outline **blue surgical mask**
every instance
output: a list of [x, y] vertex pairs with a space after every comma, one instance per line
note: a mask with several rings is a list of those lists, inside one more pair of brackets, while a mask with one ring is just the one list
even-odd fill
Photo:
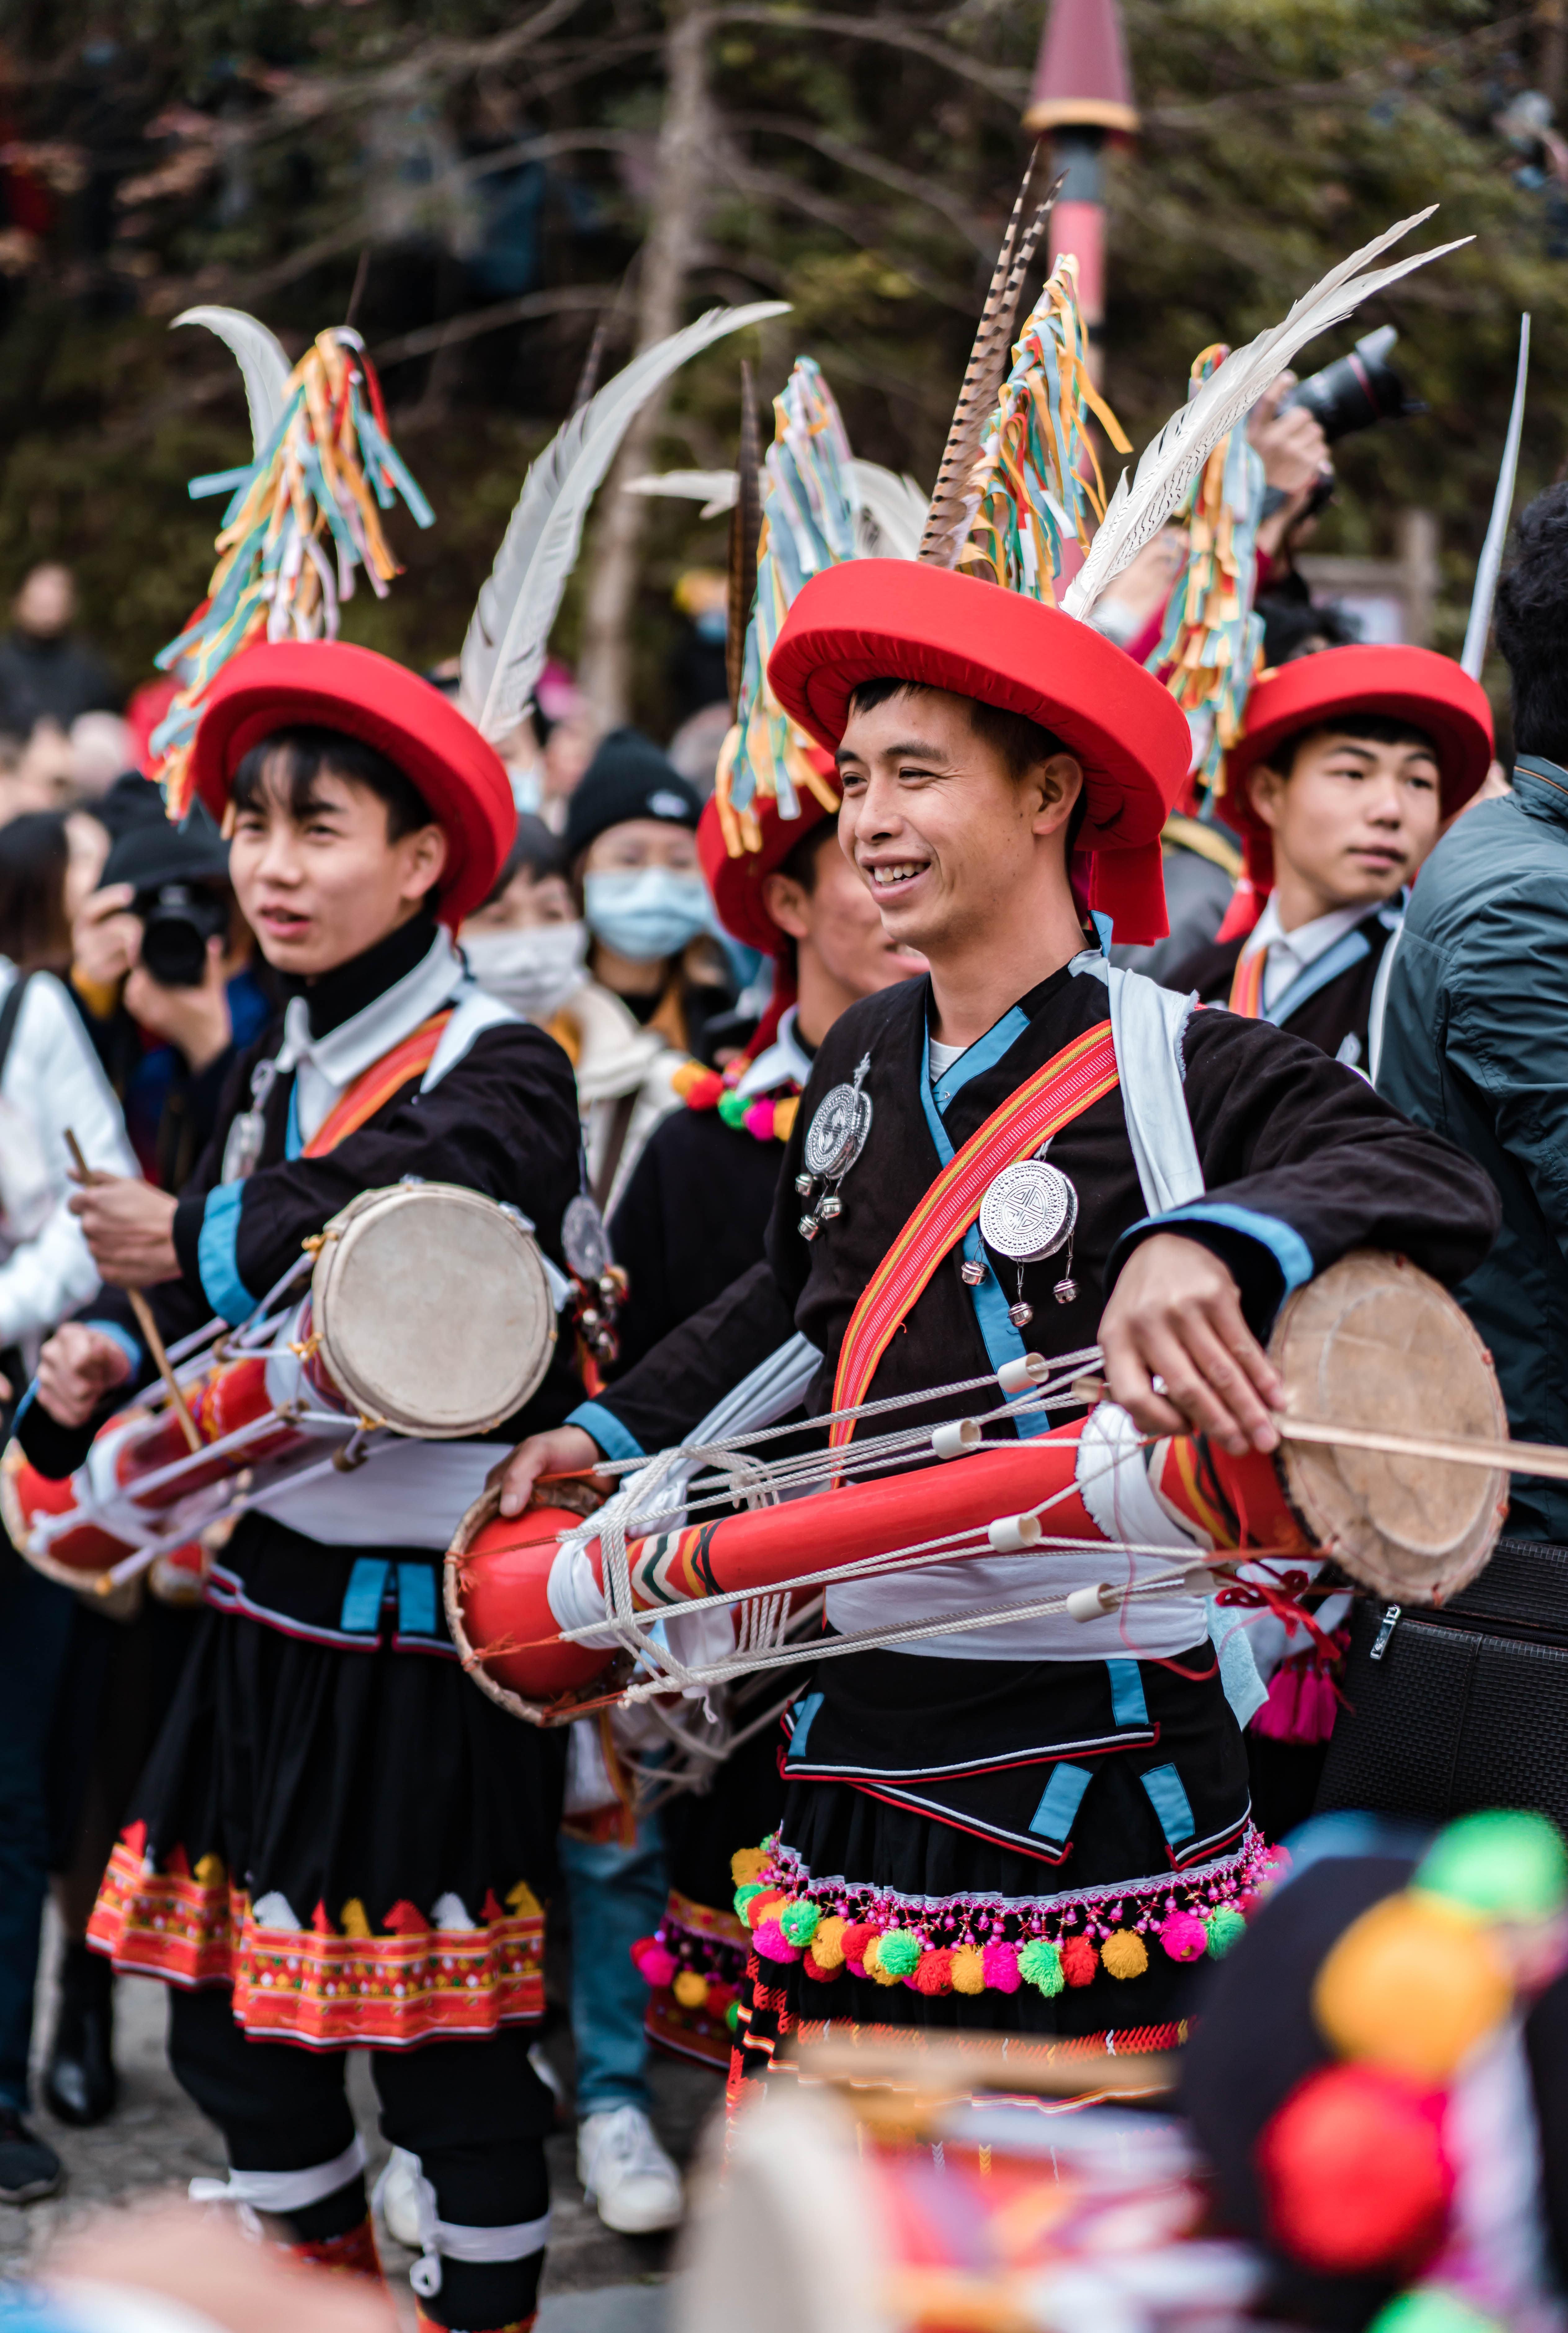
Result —
[[591, 873], [584, 878], [585, 919], [592, 934], [607, 947], [632, 962], [644, 963], [673, 956], [696, 936], [711, 929], [712, 912], [706, 887], [699, 874], [654, 868], [634, 871]]

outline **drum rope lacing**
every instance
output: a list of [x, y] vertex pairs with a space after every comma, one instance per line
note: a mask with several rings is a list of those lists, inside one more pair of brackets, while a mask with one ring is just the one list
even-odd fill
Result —
[[[1185, 1557], [1168, 1545], [1055, 1537], [1039, 1529], [1040, 1518], [1121, 1463], [1114, 1456], [1009, 1520], [1018, 1530], [1018, 1544], [999, 1547], [986, 1527], [976, 1527], [798, 1575], [778, 1588], [729, 1590], [679, 1602], [679, 1617], [738, 1607], [736, 1645], [727, 1655], [707, 1660], [683, 1661], [662, 1633], [670, 1608], [639, 1611], [633, 1599], [628, 1541], [660, 1536], [697, 1512], [733, 1508], [737, 1492], [752, 1506], [801, 1496], [844, 1479], [903, 1466], [917, 1451], [932, 1453], [933, 1429], [928, 1425], [769, 1461], [753, 1456], [756, 1445], [801, 1430], [797, 1420], [630, 1461], [607, 1462], [598, 1472], [636, 1474], [597, 1513], [561, 1538], [566, 1554], [600, 1541], [605, 1617], [559, 1631], [561, 1640], [623, 1649], [641, 1672], [613, 1696], [627, 1704], [652, 1703], [675, 1690], [697, 1696], [763, 1667], [774, 1670], [1018, 1621], [1068, 1617], [1071, 1599], [1062, 1592], [978, 1603], [960, 1611], [788, 1645], [785, 1634], [794, 1593], [971, 1555], [1073, 1553], [1155, 1559], [1167, 1567], [1155, 1576], [1098, 1592], [1111, 1599], [1105, 1610], [1183, 1594], [1206, 1599], [1216, 1584], [1207, 1551], [1198, 1541]], [[1072, 1380], [1101, 1356], [1093, 1346], [1034, 1365], [1029, 1393], [971, 1415], [974, 1426], [1083, 1406]], [[810, 1419], [813, 1429], [952, 1399], [999, 1382], [993, 1375], [888, 1397]], [[707, 1473], [721, 1479], [674, 1500], [678, 1480]], [[1249, 1563], [1268, 1552], [1248, 1550]]]

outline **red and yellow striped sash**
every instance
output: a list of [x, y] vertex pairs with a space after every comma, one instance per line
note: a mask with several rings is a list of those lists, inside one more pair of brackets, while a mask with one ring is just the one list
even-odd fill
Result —
[[1243, 1017], [1259, 1018], [1262, 1012], [1262, 985], [1268, 952], [1266, 946], [1260, 946], [1250, 955], [1241, 957], [1236, 965], [1228, 999], [1228, 1009]]
[[361, 1073], [338, 1100], [302, 1153], [306, 1158], [324, 1156], [362, 1127], [406, 1085], [425, 1074], [434, 1057], [452, 1013], [449, 1007], [430, 1017]]
[[[1119, 1080], [1111, 1026], [1108, 1021], [1073, 1042], [1014, 1092], [984, 1123], [936, 1178], [893, 1243], [859, 1299], [841, 1349], [833, 1393], [833, 1409], [851, 1408], [862, 1401], [889, 1343], [945, 1257], [976, 1219], [986, 1186], [1004, 1167], [1032, 1154], [1042, 1142], [1115, 1088]], [[839, 1447], [853, 1437], [853, 1420], [834, 1424], [830, 1443]]]

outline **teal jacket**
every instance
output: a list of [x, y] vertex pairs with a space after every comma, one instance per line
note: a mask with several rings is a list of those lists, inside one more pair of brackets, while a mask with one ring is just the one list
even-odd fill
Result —
[[[1512, 796], [1481, 803], [1443, 839], [1419, 874], [1389, 981], [1377, 1090], [1414, 1121], [1444, 1134], [1487, 1170], [1502, 1196], [1503, 1227], [1486, 1262], [1454, 1291], [1493, 1354], [1515, 1437], [1568, 1445], [1568, 769], [1533, 754], [1517, 761]], [[1515, 1476], [1507, 1528], [1513, 1535], [1568, 1544], [1568, 1484]]]

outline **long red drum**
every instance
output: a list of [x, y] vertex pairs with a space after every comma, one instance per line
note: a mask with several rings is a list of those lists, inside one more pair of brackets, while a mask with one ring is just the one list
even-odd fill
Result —
[[[854, 1564], [907, 1548], [909, 1568], [993, 1552], [989, 1526], [1055, 1500], [1039, 1522], [1043, 1539], [1108, 1543], [1076, 1488], [1079, 1446], [1087, 1421], [1081, 1418], [1034, 1439], [986, 1445], [966, 1457], [629, 1541], [627, 1560], [637, 1609], [673, 1608], [710, 1596], [774, 1590], [816, 1570]], [[515, 1520], [486, 1522], [454, 1556], [463, 1631], [492, 1677], [531, 1703], [548, 1699], [588, 1684], [606, 1666], [604, 1649], [562, 1640], [557, 1606], [566, 1604], [565, 1583], [555, 1567], [573, 1562], [558, 1545], [562, 1517], [534, 1510]], [[1304, 1551], [1310, 1544], [1292, 1512], [1271, 1459], [1208, 1452], [1206, 1484], [1196, 1444], [1186, 1436], [1158, 1445], [1152, 1478], [1166, 1511], [1223, 1547]], [[596, 1538], [579, 1554], [601, 1604], [604, 1567]], [[929, 1546], [961, 1533], [979, 1540], [971, 1548]], [[573, 1583], [572, 1602], [582, 1601], [584, 1580]]]
[[[1117, 1546], [1169, 1546], [1169, 1568], [1204, 1564], [1206, 1553], [1331, 1554], [1352, 1577], [1391, 1599], [1429, 1605], [1462, 1588], [1486, 1563], [1506, 1506], [1507, 1474], [1487, 1467], [1289, 1443], [1276, 1455], [1237, 1457], [1184, 1435], [1140, 1447], [1136, 1435], [1096, 1435], [1080, 1468], [1080, 1445], [1092, 1422], [1082, 1418], [1032, 1439], [996, 1441], [941, 1463], [640, 1539], [627, 1546], [632, 1600], [639, 1610], [671, 1608], [717, 1594], [746, 1596], [799, 1586], [811, 1575], [891, 1555], [909, 1569], [1062, 1541], [1104, 1545], [1107, 1587], [1117, 1582]], [[1437, 1283], [1400, 1258], [1361, 1250], [1289, 1297], [1277, 1320], [1269, 1349], [1286, 1387], [1284, 1410], [1321, 1424], [1498, 1442], [1507, 1426], [1490, 1359], [1459, 1307]], [[501, 1522], [489, 1495], [466, 1515], [447, 1561], [447, 1613], [459, 1650], [480, 1685], [521, 1715], [553, 1723], [608, 1665], [603, 1648], [563, 1638], [562, 1628], [594, 1627], [605, 1606], [600, 1542], [562, 1548], [563, 1517], [537, 1511]], [[1191, 1555], [1169, 1541], [1172, 1521], [1188, 1536]]]
[[98, 1582], [157, 1534], [159, 1546], [176, 1545], [232, 1505], [239, 1476], [280, 1461], [323, 1460], [358, 1427], [448, 1441], [484, 1433], [522, 1405], [543, 1379], [555, 1339], [554, 1301], [538, 1249], [520, 1215], [474, 1191], [432, 1181], [362, 1193], [327, 1224], [316, 1247], [309, 1294], [274, 1326], [267, 1351], [224, 1357], [219, 1349], [180, 1367], [180, 1384], [206, 1450], [190, 1452], [172, 1407], [133, 1407], [111, 1419], [97, 1435], [84, 1464], [65, 1480], [43, 1477], [13, 1442], [0, 1461], [0, 1512], [14, 1546], [42, 1571], [72, 1586]]

